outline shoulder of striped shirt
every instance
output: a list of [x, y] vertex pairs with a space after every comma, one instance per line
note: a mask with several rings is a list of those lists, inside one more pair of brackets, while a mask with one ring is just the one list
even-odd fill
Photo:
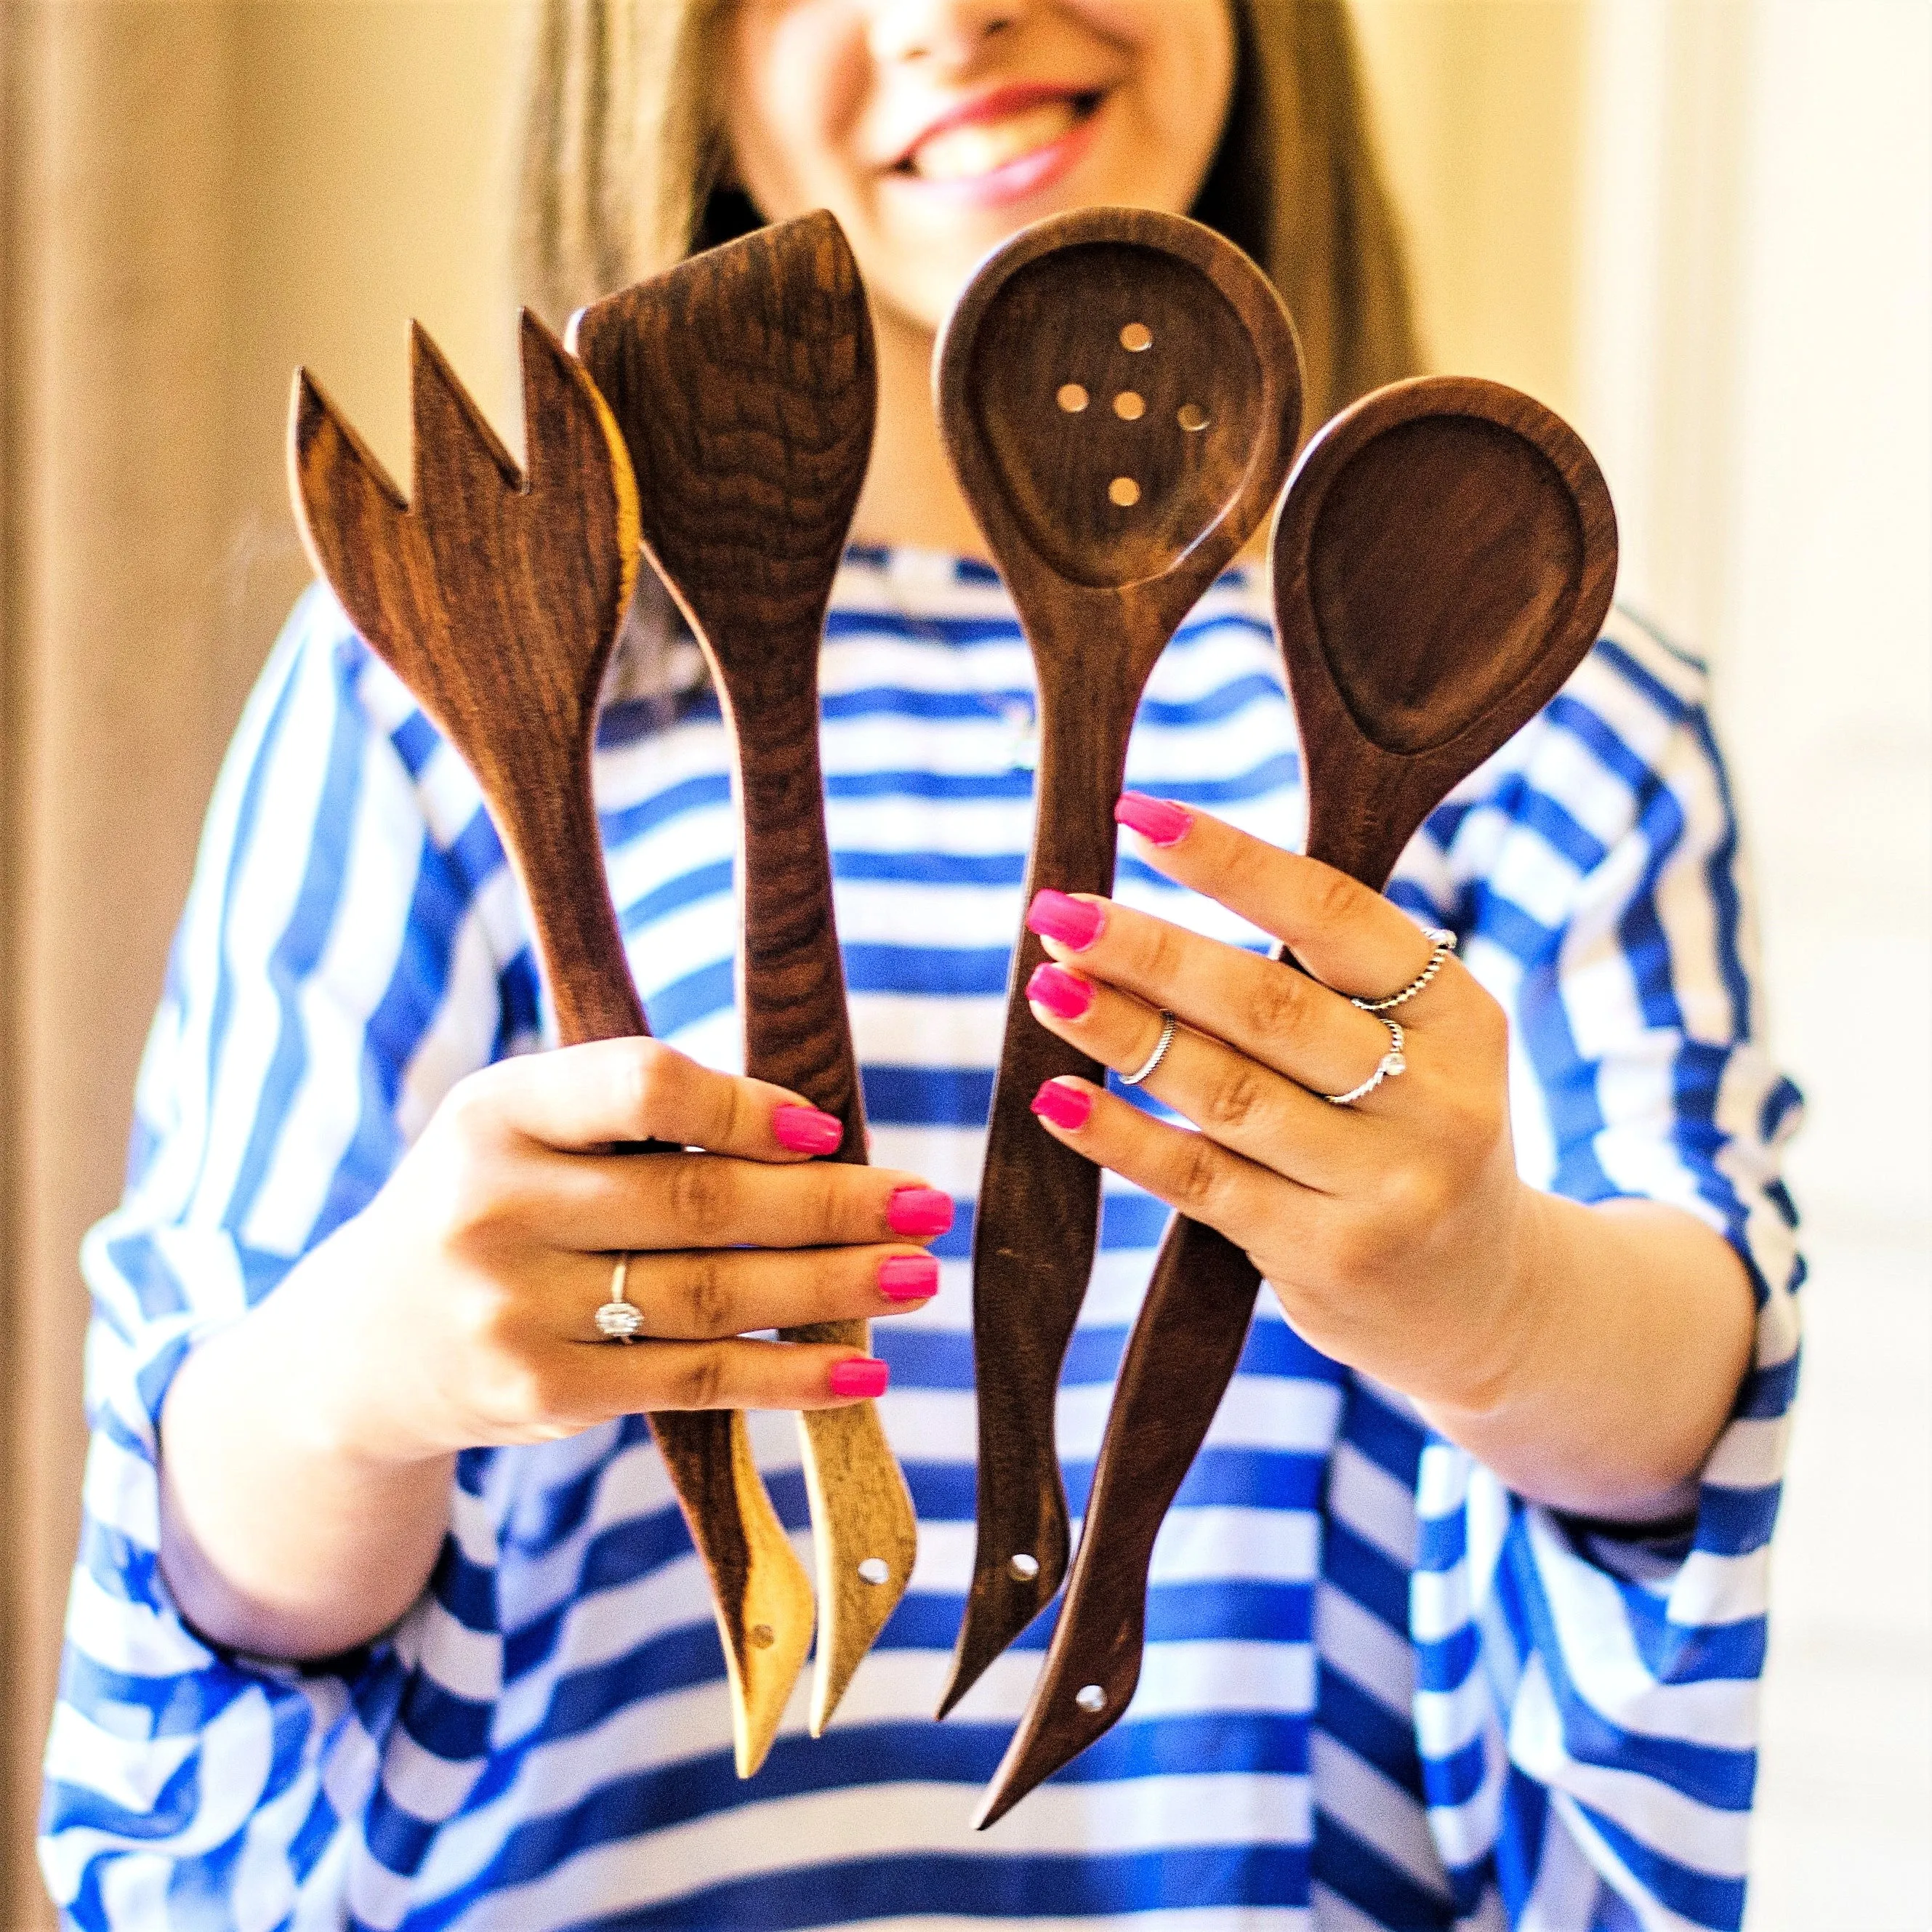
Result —
[[[1491, 791], [1507, 772], [1522, 770], [1560, 723], [1564, 704], [1580, 704], [1649, 763], [1688, 725], [1699, 731], [1709, 698], [1710, 674], [1704, 661], [1678, 647], [1641, 615], [1622, 604], [1613, 607], [1600, 638], [1551, 706], [1456, 789], [1452, 797], [1466, 803]], [[339, 654], [339, 694], [361, 708], [373, 728], [397, 744], [428, 723], [412, 693], [357, 634], [328, 586], [317, 582], [298, 601], [284, 635], [284, 644]], [[432, 835], [443, 843], [469, 822], [481, 799], [467, 769], [445, 748], [412, 773]], [[908, 588], [929, 595], [934, 605], [982, 614], [990, 604], [1005, 605], [1004, 586], [986, 567], [957, 560], [950, 575], [936, 556], [928, 568], [890, 586], [891, 608], [900, 610]], [[1223, 574], [1190, 614], [1187, 628], [1199, 630], [1223, 620], [1247, 626], [1272, 622], [1265, 572], [1241, 566]], [[850, 554], [838, 581], [837, 602], [862, 610], [884, 595], [892, 560], [882, 554], [861, 551]]]

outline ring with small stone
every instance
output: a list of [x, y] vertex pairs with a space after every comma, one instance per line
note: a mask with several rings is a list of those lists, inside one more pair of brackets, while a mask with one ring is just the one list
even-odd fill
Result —
[[596, 1311], [595, 1321], [601, 1335], [606, 1340], [628, 1343], [635, 1340], [643, 1323], [640, 1311], [626, 1298], [628, 1273], [632, 1257], [628, 1250], [619, 1255], [614, 1270], [608, 1300]]
[[1374, 1016], [1389, 1030], [1391, 1037], [1390, 1045], [1370, 1076], [1358, 1086], [1342, 1094], [1324, 1095], [1321, 1096], [1337, 1106], [1348, 1106], [1372, 1093], [1387, 1079], [1400, 1076], [1406, 1070], [1404, 1030], [1400, 1023], [1378, 1012]]
[[1177, 1021], [1173, 1012], [1160, 1009], [1161, 1030], [1154, 1048], [1139, 1067], [1133, 1073], [1117, 1075], [1119, 1084], [1129, 1088], [1140, 1086], [1156, 1071], [1172, 1043], [1177, 1028]]

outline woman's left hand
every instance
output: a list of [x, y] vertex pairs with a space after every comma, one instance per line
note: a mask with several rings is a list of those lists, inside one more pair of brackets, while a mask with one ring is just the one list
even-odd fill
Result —
[[1324, 1098], [1359, 1088], [1392, 1048], [1391, 1028], [1346, 995], [1381, 999], [1407, 986], [1430, 962], [1432, 944], [1412, 920], [1388, 901], [1325, 865], [1271, 847], [1207, 815], [1164, 806], [1178, 836], [1138, 845], [1147, 862], [1282, 940], [1307, 974], [1102, 898], [1040, 895], [1028, 916], [1054, 962], [1036, 972], [1028, 992], [1039, 1022], [1119, 1073], [1144, 1065], [1160, 1038], [1163, 1009], [1179, 1023], [1145, 1090], [1200, 1130], [1169, 1124], [1082, 1080], [1050, 1082], [1036, 1108], [1046, 1130], [1236, 1243], [1274, 1287], [1292, 1325], [1316, 1347], [1422, 1401], [1480, 1409], [1504, 1389], [1529, 1334], [1534, 1194], [1518, 1178], [1509, 1122], [1507, 1021], [1498, 1004], [1452, 956], [1427, 986], [1390, 1015], [1402, 1028], [1404, 1069], [1346, 1106]]

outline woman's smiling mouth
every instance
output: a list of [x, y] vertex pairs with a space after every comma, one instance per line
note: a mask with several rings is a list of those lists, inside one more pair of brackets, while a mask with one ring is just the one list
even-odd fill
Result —
[[918, 140], [890, 172], [898, 178], [964, 192], [972, 200], [1005, 200], [1031, 194], [1069, 167], [1085, 148], [1096, 111], [1105, 98], [1103, 93], [1010, 87], [946, 116]]

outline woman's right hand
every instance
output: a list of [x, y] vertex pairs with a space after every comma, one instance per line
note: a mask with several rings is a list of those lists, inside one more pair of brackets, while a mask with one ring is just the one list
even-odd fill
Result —
[[[951, 1224], [951, 1200], [909, 1174], [811, 1159], [836, 1146], [838, 1123], [782, 1088], [707, 1069], [657, 1042], [626, 1038], [497, 1062], [458, 1083], [369, 1208], [307, 1258], [278, 1291], [286, 1318], [310, 1319], [328, 1358], [316, 1382], [316, 1422], [358, 1455], [386, 1461], [560, 1437], [625, 1414], [659, 1410], [820, 1408], [857, 1399], [866, 1377], [833, 1371], [864, 1357], [851, 1348], [750, 1339], [757, 1331], [904, 1312], [936, 1292], [938, 1266], [921, 1247]], [[626, 1294], [643, 1318], [636, 1346], [616, 1346], [598, 1334], [594, 1313], [609, 1297], [616, 1256], [629, 1251]], [[613, 1144], [650, 1138], [693, 1151], [615, 1153]]]

